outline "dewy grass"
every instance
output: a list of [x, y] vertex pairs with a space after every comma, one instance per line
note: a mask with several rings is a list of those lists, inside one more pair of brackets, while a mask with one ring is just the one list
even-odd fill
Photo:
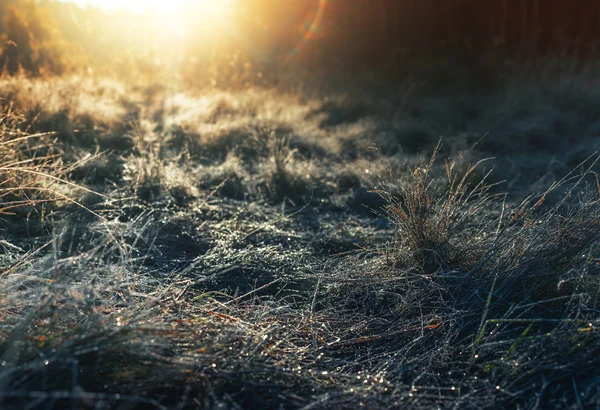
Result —
[[269, 159], [270, 163], [270, 169], [268, 170], [267, 189], [274, 201], [280, 202], [286, 198], [292, 201], [300, 199], [304, 192], [304, 187], [302, 179], [293, 174], [290, 170], [291, 165], [298, 150], [290, 149], [289, 141], [283, 138], [278, 138], [273, 135], [270, 144], [270, 155]]
[[380, 192], [386, 201], [385, 212], [395, 231], [394, 243], [389, 247], [386, 255], [392, 264], [407, 263], [418, 263], [425, 272], [432, 273], [436, 270], [471, 263], [479, 257], [475, 249], [468, 249], [474, 240], [468, 236], [474, 235], [481, 227], [478, 218], [486, 206], [490, 204], [492, 197], [489, 193], [491, 187], [482, 179], [472, 187], [471, 182], [478, 167], [484, 160], [470, 166], [461, 177], [455, 170], [455, 162], [447, 162], [445, 169], [447, 181], [442, 181], [443, 185], [436, 181], [434, 174], [434, 165], [440, 146], [439, 142], [428, 163], [416, 167], [406, 183], [400, 182], [398, 187], [384, 187]]
[[[600, 363], [600, 228], [600, 202], [593, 158], [563, 179], [556, 164], [573, 158], [567, 152], [548, 166], [544, 154], [531, 156], [528, 164], [501, 155], [495, 162], [515, 164], [514, 174], [534, 172], [549, 184], [538, 193], [531, 188], [532, 174], [521, 180], [506, 169], [499, 170], [511, 183], [495, 186], [480, 159], [490, 157], [490, 143], [452, 161], [473, 143], [471, 134], [444, 139], [426, 162], [411, 153], [410, 133], [400, 132], [395, 121], [413, 121], [411, 113], [378, 110], [362, 113], [352, 101], [347, 108], [358, 115], [339, 115], [347, 103], [343, 97], [331, 108], [324, 96], [305, 97], [255, 90], [193, 96], [182, 90], [181, 101], [166, 111], [161, 101], [141, 98], [152, 84], [84, 83], [86, 107], [68, 107], [83, 101], [67, 95], [75, 79], [10, 79], [0, 85], [11, 89], [28, 116], [39, 105], [40, 117], [63, 121], [56, 133], [40, 135], [17, 131], [34, 119], [5, 119], [0, 148], [3, 169], [0, 256], [0, 404], [1, 408], [308, 408], [594, 408], [600, 404], [597, 376]], [[377, 211], [382, 200], [372, 190], [383, 161], [367, 150], [371, 136], [388, 148], [381, 153], [395, 178], [380, 188], [384, 199], [384, 216], [362, 210], [363, 203]], [[78, 173], [77, 186], [68, 179], [81, 158], [96, 158], [99, 151], [114, 159], [94, 179]], [[60, 200], [42, 208], [41, 202], [65, 197], [76, 200], [81, 189], [98, 190], [112, 199], [88, 204], [88, 211]], [[43, 89], [59, 90], [45, 112]], [[436, 115], [422, 120], [441, 127]], [[66, 135], [73, 123], [81, 127], [76, 134]], [[444, 102], [433, 109], [437, 114], [450, 102]]]
[[[3, 214], [12, 213], [15, 209], [30, 206], [34, 206], [52, 201], [65, 196], [52, 187], [59, 184], [68, 182], [63, 179], [64, 169], [60, 162], [57, 154], [44, 143], [53, 134], [43, 134], [29, 135], [19, 130], [14, 122], [14, 118], [10, 113], [0, 120], [0, 126], [5, 129], [0, 132], [0, 201], [0, 209]], [[40, 143], [42, 155], [38, 155], [36, 147]]]
[[65, 166], [61, 158], [61, 153], [53, 148], [50, 138], [54, 137], [55, 133], [45, 133], [29, 134], [19, 128], [20, 118], [10, 112], [4, 117], [0, 118], [0, 150], [0, 214], [13, 215], [17, 212], [35, 212], [43, 214], [44, 210], [48, 205], [61, 201], [75, 204], [84, 209], [88, 209], [73, 198], [75, 192], [85, 192], [101, 198], [107, 199], [107, 197], [86, 187], [68, 181], [68, 174], [74, 169], [94, 158], [90, 157], [83, 160], [75, 162], [69, 166]]

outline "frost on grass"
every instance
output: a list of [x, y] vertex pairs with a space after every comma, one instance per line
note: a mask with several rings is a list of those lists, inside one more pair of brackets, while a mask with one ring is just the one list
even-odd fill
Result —
[[[515, 408], [598, 407], [600, 259], [600, 190], [591, 134], [596, 118], [576, 126], [585, 136], [573, 142], [565, 139], [560, 152], [533, 152], [539, 138], [523, 139], [513, 130], [555, 113], [563, 123], [584, 116], [561, 108], [565, 98], [582, 93], [577, 81], [538, 83], [534, 91], [556, 98], [531, 99], [518, 91], [525, 79], [516, 78], [506, 94], [483, 100], [414, 94], [384, 101], [367, 95], [303, 95], [256, 89], [176, 94], [164, 101], [158, 88], [112, 81], [67, 77], [58, 79], [1, 79], [0, 86], [8, 97], [0, 125], [0, 175], [2, 231], [0, 242], [0, 403], [3, 408], [307, 408]], [[554, 124], [544, 138], [559, 139], [562, 125]], [[585, 89], [586, 111], [596, 99], [593, 89]]]

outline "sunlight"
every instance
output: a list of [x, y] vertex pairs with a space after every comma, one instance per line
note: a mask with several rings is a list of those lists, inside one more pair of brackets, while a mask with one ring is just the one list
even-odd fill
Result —
[[155, 12], [157, 15], [171, 17], [168, 15], [178, 14], [190, 8], [212, 14], [220, 14], [226, 6], [236, 0], [136, 0], [68, 0], [80, 6], [92, 6], [101, 8], [107, 10], [125, 10], [136, 13], [149, 12]]
[[[197, 38], [200, 33], [204, 41], [213, 43], [219, 38], [232, 31], [233, 27], [232, 8], [239, 0], [101, 0], [65, 0], [76, 4], [81, 7], [97, 7], [105, 11], [114, 12], [123, 11], [139, 15], [141, 19], [135, 22], [131, 22], [132, 27], [144, 21], [150, 24], [144, 28], [151, 28], [148, 41], [156, 47], [166, 50], [171, 54], [180, 52], [192, 31]], [[139, 31], [140, 35], [144, 35], [143, 31]]]
[[205, 60], [211, 56], [218, 54], [218, 50], [238, 48], [263, 62], [272, 62], [281, 56], [290, 61], [297, 58], [305, 50], [309, 49], [314, 40], [324, 37], [323, 19], [328, 0], [303, 0], [297, 3], [284, 1], [262, 0], [65, 0], [81, 7], [91, 6], [118, 15], [114, 20], [117, 32], [123, 31], [123, 42], [132, 41], [137, 45], [137, 50], [146, 50], [159, 63], [168, 61], [170, 67], [185, 61], [184, 55], [192, 56], [187, 61], [195, 62], [199, 56]]

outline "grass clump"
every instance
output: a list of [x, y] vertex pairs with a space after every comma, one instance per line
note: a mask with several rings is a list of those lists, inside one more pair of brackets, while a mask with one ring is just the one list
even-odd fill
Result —
[[297, 153], [297, 149], [291, 149], [287, 140], [283, 138], [277, 138], [273, 136], [270, 146], [269, 166], [266, 183], [267, 191], [271, 199], [276, 202], [281, 202], [287, 199], [294, 202], [302, 199], [307, 190], [306, 172], [303, 176], [300, 172], [300, 166], [295, 159]]
[[474, 238], [479, 230], [485, 232], [481, 215], [483, 210], [492, 203], [493, 197], [490, 193], [490, 187], [483, 178], [473, 186], [472, 182], [475, 177], [477, 168], [481, 161], [469, 167], [461, 177], [455, 170], [456, 162], [445, 163], [446, 181], [436, 180], [434, 166], [440, 145], [438, 144], [428, 162], [414, 169], [408, 180], [397, 187], [384, 186], [380, 192], [387, 203], [384, 207], [385, 214], [395, 230], [394, 239], [386, 251], [386, 256], [391, 264], [405, 266], [416, 263], [424, 272], [433, 273], [437, 270], [469, 265], [476, 261], [482, 250]]
[[172, 200], [178, 205], [184, 205], [198, 195], [197, 189], [194, 185], [194, 177], [183, 167], [178, 164], [184, 153], [174, 157], [166, 148], [164, 141], [166, 137], [160, 130], [157, 124], [147, 119], [134, 124], [129, 134], [135, 146], [135, 151], [127, 157], [124, 166], [125, 173], [124, 178], [130, 185], [136, 195], [146, 202], [168, 199]]
[[242, 159], [234, 153], [230, 152], [223, 163], [213, 166], [202, 167], [200, 171], [201, 173], [201, 182], [200, 187], [208, 190], [218, 188], [218, 194], [228, 198], [242, 200], [247, 195], [248, 173], [244, 168]]
[[[599, 348], [597, 303], [600, 298], [598, 259], [600, 240], [597, 223], [600, 210], [596, 186], [587, 195], [583, 185], [594, 164], [590, 164], [575, 178], [566, 178], [553, 185], [552, 190], [567, 189], [559, 203], [545, 204], [549, 191], [518, 201], [496, 201], [491, 187], [476, 184], [471, 188], [460, 188], [465, 175], [450, 178], [438, 197], [426, 191], [436, 183], [421, 175], [422, 166], [406, 177], [414, 184], [407, 184], [398, 190], [410, 196], [404, 201], [390, 194], [387, 210], [401, 215], [397, 224], [392, 220], [394, 240], [384, 251], [350, 257], [323, 280], [326, 288], [317, 304], [319, 313], [335, 319], [331, 331], [340, 337], [332, 345], [331, 355], [341, 361], [348, 360], [346, 370], [361, 368], [369, 375], [380, 374], [397, 389], [397, 401], [385, 400], [386, 405], [426, 408], [433, 405], [485, 408], [531, 406], [558, 408], [577, 402], [583, 408], [599, 403], [595, 366], [600, 363], [596, 355]], [[363, 390], [354, 400], [379, 404], [377, 393]], [[427, 267], [423, 261], [434, 245], [436, 257]], [[431, 236], [436, 226], [454, 229]], [[444, 208], [448, 203], [458, 207], [454, 213]], [[443, 247], [454, 243], [454, 252], [449, 252]], [[432, 161], [424, 167], [432, 173]], [[468, 254], [466, 258], [457, 258], [456, 253]], [[457, 212], [460, 217], [446, 221]], [[391, 259], [401, 253], [400, 261]], [[472, 166], [465, 174], [472, 175]]]
[[85, 189], [69, 182], [66, 177], [74, 168], [84, 162], [76, 163], [69, 167], [65, 166], [61, 159], [61, 151], [52, 146], [51, 139], [54, 133], [47, 133], [29, 134], [26, 130], [21, 130], [20, 125], [25, 121], [9, 109], [0, 119], [0, 213], [8, 216], [25, 215], [34, 212], [41, 216], [46, 214], [45, 208], [50, 204], [57, 201], [67, 201], [74, 202], [69, 198], [74, 191]]

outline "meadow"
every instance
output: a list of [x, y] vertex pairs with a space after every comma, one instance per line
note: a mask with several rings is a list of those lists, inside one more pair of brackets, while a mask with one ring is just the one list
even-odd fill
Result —
[[463, 408], [576, 409], [600, 407], [600, 182], [598, 173], [600, 79], [596, 65], [576, 66], [560, 59], [501, 69], [492, 86], [477, 88], [448, 67], [388, 83], [365, 77], [305, 77], [299, 82], [248, 84], [244, 78], [226, 87], [190, 86], [175, 75], [125, 76], [88, 70], [57, 74], [3, 73], [0, 82], [0, 407], [8, 409], [202, 408], [227, 409]]
[[326, 94], [254, 88], [244, 90], [164, 93], [159, 84], [137, 86], [111, 79], [68, 76], [48, 79], [4, 78], [0, 85], [6, 104], [2, 122], [2, 251], [1, 394], [5, 408], [75, 408], [190, 407], [241, 408], [472, 407], [573, 408], [598, 405], [599, 212], [594, 107], [596, 89], [584, 78], [510, 80], [503, 94], [488, 96], [435, 96], [416, 90], [398, 100], [343, 91]]

